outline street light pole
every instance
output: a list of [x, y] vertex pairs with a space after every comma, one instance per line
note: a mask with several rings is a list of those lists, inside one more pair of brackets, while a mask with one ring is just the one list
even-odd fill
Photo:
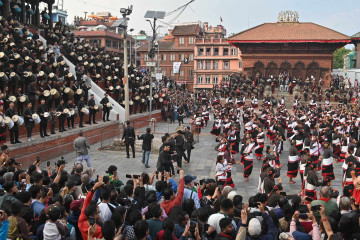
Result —
[[[128, 80], [129, 82], [128, 75], [128, 68], [127, 49], [127, 27], [124, 27], [124, 70], [125, 88], [125, 121], [128, 121], [129, 119], [129, 87]], [[123, 15], [125, 19], [126, 19], [126, 15], [124, 13]], [[124, 20], [126, 21], [128, 20]]]
[[123, 81], [125, 81], [125, 90], [124, 88], [125, 96], [125, 121], [128, 121], [129, 119], [129, 92], [128, 73], [128, 67], [127, 48], [127, 16], [131, 14], [132, 12], [133, 7], [132, 5], [128, 8], [121, 8], [120, 11], [124, 19], [124, 25], [123, 23], [124, 33], [124, 77]]

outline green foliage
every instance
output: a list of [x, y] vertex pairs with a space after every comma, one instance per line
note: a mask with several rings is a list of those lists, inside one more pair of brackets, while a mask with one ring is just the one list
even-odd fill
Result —
[[336, 69], [342, 69], [344, 66], [344, 59], [345, 55], [346, 55], [352, 51], [343, 47], [338, 49], [334, 52], [334, 57], [333, 68]]

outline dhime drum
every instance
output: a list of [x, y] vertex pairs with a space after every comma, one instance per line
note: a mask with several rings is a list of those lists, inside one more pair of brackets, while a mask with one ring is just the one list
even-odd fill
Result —
[[24, 124], [24, 120], [21, 116], [15, 115], [12, 117], [13, 122], [16, 123], [21, 126], [22, 125]]
[[51, 96], [50, 91], [48, 90], [44, 90], [43, 94], [46, 98], [47, 97]]
[[64, 93], [68, 95], [70, 98], [74, 96], [74, 92], [70, 87], [66, 87], [68, 88], [65, 88]]
[[36, 124], [40, 123], [41, 121], [40, 116], [38, 114], [34, 113], [32, 116], [32, 118]]
[[9, 101], [14, 102], [18, 101], [16, 100], [18, 99], [14, 96], [10, 96], [9, 99]]
[[65, 108], [63, 112], [65, 112], [63, 113], [67, 115], [67, 117], [71, 117], [71, 113], [69, 109], [67, 108]]
[[28, 98], [27, 95], [23, 95], [21, 96], [20, 96], [19, 100], [22, 104], [23, 103], [27, 102]]
[[14, 123], [12, 119], [9, 117], [5, 117], [4, 120], [5, 123], [8, 128], [8, 129], [12, 129], [14, 127]]
[[14, 72], [11, 72], [10, 76], [11, 80], [16, 81], [20, 81], [20, 78], [18, 74]]
[[77, 95], [82, 95], [83, 91], [82, 89], [77, 89], [76, 92]]
[[50, 92], [51, 96], [55, 99], [58, 99], [60, 97], [60, 93], [57, 91], [58, 90], [54, 88], [50, 90]]
[[84, 108], [81, 109], [81, 113], [82, 112], [87, 115], [89, 114], [89, 109], [84, 107]]
[[105, 105], [109, 108], [111, 107], [111, 103], [109, 102]]
[[77, 109], [71, 109], [70, 111], [71, 117], [72, 115], [75, 119], [78, 115], [78, 113]]
[[45, 112], [43, 116], [45, 118], [49, 120], [51, 119], [51, 114], [49, 112]]
[[100, 109], [98, 105], [95, 105], [94, 108], [94, 109], [97, 113]]

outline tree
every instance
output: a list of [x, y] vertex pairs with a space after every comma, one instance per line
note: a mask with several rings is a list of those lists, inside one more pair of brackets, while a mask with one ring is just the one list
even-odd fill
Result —
[[345, 55], [346, 55], [352, 51], [343, 47], [338, 49], [334, 52], [334, 57], [333, 68], [336, 69], [342, 69], [344, 66], [344, 59]]

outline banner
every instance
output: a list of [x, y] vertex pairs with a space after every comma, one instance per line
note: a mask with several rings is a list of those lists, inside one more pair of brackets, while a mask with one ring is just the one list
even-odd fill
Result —
[[174, 62], [173, 65], [173, 72], [174, 74], [179, 73], [180, 70], [181, 62]]

